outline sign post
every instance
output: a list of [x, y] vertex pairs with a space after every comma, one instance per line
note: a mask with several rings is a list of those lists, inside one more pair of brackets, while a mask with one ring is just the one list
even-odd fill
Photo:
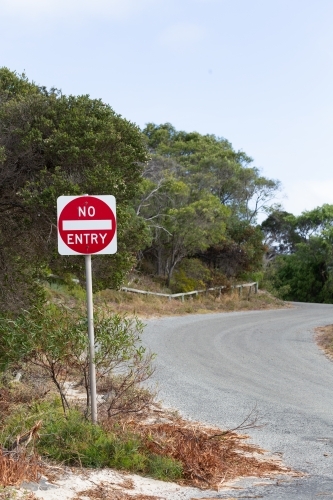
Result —
[[92, 422], [95, 423], [97, 422], [97, 402], [96, 379], [96, 373], [94, 360], [95, 354], [94, 326], [93, 311], [93, 304], [92, 281], [91, 259], [91, 255], [85, 255], [86, 286], [87, 316], [88, 322], [89, 354], [89, 373], [90, 387], [91, 409], [91, 414]]
[[91, 254], [112, 254], [117, 252], [116, 223], [116, 202], [114, 197], [110, 195], [96, 196], [60, 196], [57, 201], [58, 225], [58, 252], [62, 255], [85, 255], [86, 287], [88, 328], [89, 348], [89, 367], [91, 410], [92, 423], [97, 423], [97, 403], [96, 382], [95, 365], [94, 361], [95, 350], [93, 308]]

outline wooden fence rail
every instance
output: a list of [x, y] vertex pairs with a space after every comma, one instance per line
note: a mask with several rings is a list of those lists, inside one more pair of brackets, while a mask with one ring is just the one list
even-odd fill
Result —
[[[166, 297], [170, 300], [174, 298], [180, 298], [183, 303], [186, 296], [196, 295], [196, 296], [200, 293], [209, 293], [207, 292], [218, 290], [220, 296], [223, 289], [229, 288], [225, 286], [218, 286], [220, 287], [215, 287], [202, 290], [199, 290], [188, 292], [172, 294], [168, 294], [146, 291], [127, 287], [123, 287], [119, 290], [123, 291], [142, 294], [147, 295], [152, 295]], [[244, 287], [249, 289], [248, 295], [250, 295], [253, 288], [255, 295], [258, 291], [258, 282], [249, 283], [245, 284], [231, 286], [232, 289], [238, 289], [240, 298], [242, 295]]]

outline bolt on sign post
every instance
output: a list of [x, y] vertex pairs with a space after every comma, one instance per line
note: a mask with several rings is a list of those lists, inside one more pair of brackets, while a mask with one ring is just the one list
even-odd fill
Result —
[[91, 408], [92, 423], [97, 423], [97, 405], [96, 382], [95, 365], [94, 361], [95, 353], [92, 282], [91, 261], [91, 255], [102, 254], [113, 254], [117, 252], [116, 221], [116, 201], [113, 195], [102, 195], [96, 196], [85, 195], [81, 196], [60, 196], [57, 200], [58, 234], [58, 251], [60, 255], [85, 255], [87, 306], [89, 349], [89, 361]]

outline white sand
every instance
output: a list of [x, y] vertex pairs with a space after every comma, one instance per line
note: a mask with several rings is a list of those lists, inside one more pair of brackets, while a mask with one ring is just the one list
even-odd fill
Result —
[[39, 485], [33, 483], [27, 484], [20, 490], [27, 489], [32, 490], [37, 498], [45, 500], [71, 500], [79, 494], [79, 498], [83, 500], [90, 500], [89, 493], [80, 493], [94, 489], [101, 492], [101, 487], [106, 494], [105, 498], [112, 499], [112, 492], [121, 491], [132, 496], [135, 500], [136, 495], [147, 495], [147, 499], [151, 496], [163, 500], [185, 500], [209, 498], [216, 498], [216, 491], [209, 490], [203, 491], [199, 489], [191, 487], [184, 487], [174, 483], [160, 481], [145, 477], [117, 472], [110, 469], [95, 470], [77, 469], [78, 470], [68, 469], [55, 480], [49, 482], [44, 478]]

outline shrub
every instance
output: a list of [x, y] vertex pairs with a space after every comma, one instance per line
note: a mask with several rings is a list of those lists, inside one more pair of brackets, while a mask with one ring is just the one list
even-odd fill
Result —
[[209, 269], [198, 259], [193, 258], [191, 259], [184, 259], [181, 263], [178, 268], [175, 272], [171, 285], [174, 292], [179, 293], [184, 292], [184, 293], [200, 289], [206, 288], [210, 279], [211, 275]]
[[182, 476], [182, 469], [181, 464], [172, 458], [151, 454], [145, 447], [139, 434], [124, 430], [119, 426], [112, 431], [107, 431], [102, 427], [85, 420], [81, 413], [75, 410], [70, 410], [66, 416], [55, 414], [45, 422], [37, 447], [39, 452], [52, 459], [74, 466], [82, 466], [95, 468], [100, 467], [109, 467], [147, 474], [162, 480], [176, 480]]
[[66, 418], [61, 414], [54, 413], [44, 424], [43, 432], [37, 445], [39, 452], [43, 455], [55, 460], [71, 465], [91, 467], [102, 467], [110, 464], [111, 446], [111, 440], [98, 425], [95, 425], [85, 419], [81, 412], [76, 410], [72, 410], [67, 413]]
[[[87, 319], [80, 311], [76, 312], [53, 305], [48, 305], [41, 310], [34, 307], [30, 312], [25, 311], [14, 320], [4, 317], [0, 318], [0, 367], [4, 368], [11, 364], [21, 365], [25, 362], [39, 367], [55, 385], [60, 395], [64, 412], [69, 411], [70, 405], [65, 388], [65, 383], [69, 377], [82, 379], [86, 392], [86, 405], [89, 409], [89, 342], [87, 332]], [[131, 399], [133, 395], [137, 396], [136, 388], [152, 375], [152, 355], [146, 352], [141, 343], [141, 336], [143, 325], [138, 319], [109, 313], [98, 308], [95, 315], [95, 355], [96, 379], [106, 378], [110, 383], [104, 403], [109, 416], [120, 413], [141, 409], [136, 397], [136, 404], [132, 406]]]

